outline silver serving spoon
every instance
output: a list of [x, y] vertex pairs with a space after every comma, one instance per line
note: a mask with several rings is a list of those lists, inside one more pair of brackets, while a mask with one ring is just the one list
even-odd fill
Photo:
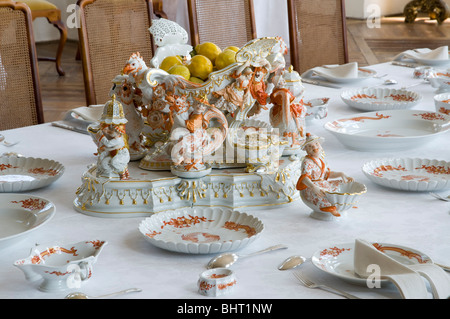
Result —
[[280, 270], [286, 270], [295, 268], [300, 265], [307, 261], [307, 258], [304, 257], [299, 255], [295, 255], [289, 257], [282, 262], [278, 268]]
[[134, 292], [138, 292], [142, 291], [141, 289], [137, 288], [129, 288], [131, 289], [124, 290], [117, 292], [105, 295], [93, 297], [80, 292], [75, 292], [71, 293], [66, 296], [65, 295], [65, 299], [91, 299], [100, 298], [113, 297], [124, 294]]
[[248, 257], [268, 252], [281, 249], [285, 249], [289, 247], [286, 246], [281, 244], [280, 245], [272, 246], [260, 251], [245, 255], [238, 255], [234, 253], [224, 253], [217, 256], [213, 258], [209, 261], [207, 265], [207, 269], [218, 268], [226, 268], [232, 265], [233, 264], [240, 258]]

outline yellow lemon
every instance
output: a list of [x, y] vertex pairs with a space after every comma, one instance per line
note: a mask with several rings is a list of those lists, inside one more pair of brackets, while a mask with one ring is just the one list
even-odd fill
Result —
[[186, 79], [187, 80], [189, 80], [191, 76], [189, 69], [184, 65], [174, 65], [166, 72], [170, 73], [168, 74], [179, 75]]
[[164, 58], [159, 67], [161, 69], [165, 71], [168, 71], [172, 66], [177, 65], [181, 65], [182, 63], [182, 59], [178, 56], [169, 56], [165, 58]]
[[224, 50], [228, 49], [233, 50], [231, 51], [237, 52], [241, 49], [240, 48], [236, 46], [230, 46], [228, 47]]
[[190, 81], [194, 83], [198, 83], [200, 84], [204, 82], [202, 79], [195, 77], [191, 76], [189, 80]]
[[216, 60], [216, 66], [218, 70], [222, 69], [226, 67], [231, 64], [235, 63], [236, 61], [236, 52], [230, 49], [226, 49], [220, 54], [219, 55]]
[[187, 64], [187, 66], [192, 76], [199, 78], [203, 80], [207, 79], [209, 74], [211, 73], [213, 69], [213, 65], [211, 61], [206, 56], [200, 55], [196, 55], [191, 58], [191, 59]]
[[200, 44], [195, 47], [195, 50], [198, 55], [202, 55], [207, 57], [214, 65], [216, 57], [223, 51], [217, 45], [211, 42], [205, 42]]

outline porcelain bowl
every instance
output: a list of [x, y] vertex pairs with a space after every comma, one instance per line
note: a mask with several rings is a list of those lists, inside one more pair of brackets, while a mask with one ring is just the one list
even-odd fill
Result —
[[344, 212], [355, 206], [361, 195], [367, 192], [367, 188], [364, 184], [357, 182], [341, 183], [338, 190], [334, 192], [325, 192], [327, 200], [329, 201], [331, 205], [336, 206], [337, 211], [341, 214], [341, 217], [336, 217], [329, 213], [321, 211], [320, 208], [307, 200], [302, 196], [302, 200], [307, 206], [313, 210], [310, 216], [313, 218], [323, 220], [330, 220], [341, 219]]
[[417, 158], [383, 158], [366, 162], [361, 169], [369, 180], [384, 187], [408, 191], [420, 192], [429, 191], [438, 191], [450, 188], [450, 163], [442, 160]]
[[225, 208], [215, 207], [209, 208], [190, 208], [174, 210], [155, 214], [142, 221], [139, 226], [139, 230], [144, 237], [152, 244], [157, 247], [171, 251], [190, 254], [209, 254], [237, 250], [247, 246], [259, 237], [264, 228], [263, 223], [257, 218], [251, 215]]
[[422, 98], [421, 94], [411, 91], [394, 89], [380, 88], [365, 88], [361, 89], [355, 89], [344, 91], [341, 95], [342, 100], [348, 105], [356, 109], [364, 111], [397, 110], [411, 108], [419, 103]]
[[450, 93], [443, 93], [435, 96], [434, 95], [434, 100], [435, 104], [436, 112], [442, 113], [448, 115], [450, 115]]
[[325, 118], [328, 114], [328, 105], [330, 98], [326, 97], [322, 98], [317, 98], [305, 101], [304, 105], [306, 108], [306, 112], [305, 119], [307, 123], [311, 123], [315, 120], [319, 120]]

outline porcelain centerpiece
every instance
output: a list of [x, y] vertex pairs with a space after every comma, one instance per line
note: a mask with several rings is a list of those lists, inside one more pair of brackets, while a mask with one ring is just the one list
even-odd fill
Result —
[[102, 250], [107, 242], [100, 240], [93, 240], [76, 243], [77, 244], [52, 245], [48, 246], [44, 245], [39, 245], [31, 249], [30, 255], [23, 259], [18, 260], [13, 264], [25, 273], [25, 278], [29, 281], [33, 281], [42, 280], [39, 289], [45, 292], [54, 292], [63, 291], [73, 288], [78, 288], [93, 276], [93, 266]]

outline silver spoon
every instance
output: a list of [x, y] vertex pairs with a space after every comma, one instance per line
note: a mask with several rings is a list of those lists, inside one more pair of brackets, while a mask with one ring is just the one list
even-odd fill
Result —
[[80, 292], [77, 292], [71, 293], [66, 296], [65, 295], [65, 299], [90, 299], [101, 298], [112, 297], [128, 293], [134, 292], [138, 292], [142, 291], [141, 289], [137, 288], [129, 288], [131, 289], [124, 290], [117, 292], [105, 295], [93, 297]]
[[234, 253], [224, 253], [217, 256], [213, 258], [209, 261], [207, 265], [207, 269], [218, 268], [226, 268], [232, 265], [233, 264], [240, 258], [248, 257], [276, 250], [289, 248], [287, 246], [280, 244], [281, 245], [272, 246], [260, 251], [245, 255], [238, 255]]
[[299, 255], [295, 255], [289, 257], [282, 262], [278, 268], [280, 270], [286, 270], [295, 268], [300, 265], [307, 261], [307, 258], [304, 257]]

